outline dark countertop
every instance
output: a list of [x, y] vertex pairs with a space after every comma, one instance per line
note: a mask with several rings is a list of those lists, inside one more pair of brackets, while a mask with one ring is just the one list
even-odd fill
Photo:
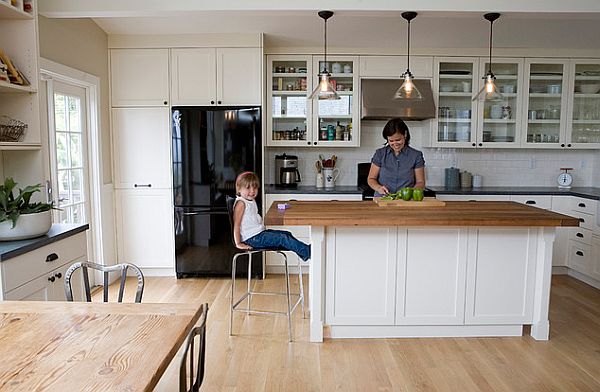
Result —
[[361, 195], [363, 191], [361, 187], [355, 186], [336, 186], [333, 188], [317, 188], [314, 186], [299, 186], [296, 188], [281, 188], [274, 185], [265, 185], [265, 193], [268, 194], [357, 194]]
[[437, 194], [456, 195], [501, 195], [505, 194], [516, 195], [549, 195], [556, 196], [560, 195], [569, 196], [574, 196], [596, 200], [600, 200], [600, 188], [590, 187], [575, 187], [568, 189], [560, 189], [557, 187], [523, 187], [519, 186], [511, 187], [506, 186], [502, 187], [461, 188], [448, 188], [441, 186], [428, 186], [428, 188], [434, 190]]
[[89, 229], [89, 224], [53, 224], [51, 228], [47, 234], [36, 238], [14, 241], [6, 241], [0, 242], [0, 261], [4, 261], [9, 259], [26, 253], [52, 243], [69, 237]]

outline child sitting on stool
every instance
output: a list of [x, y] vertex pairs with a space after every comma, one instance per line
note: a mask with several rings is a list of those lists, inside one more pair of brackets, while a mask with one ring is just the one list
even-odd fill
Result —
[[258, 194], [259, 184], [259, 178], [254, 172], [243, 172], [236, 178], [236, 187], [237, 197], [234, 204], [233, 220], [234, 224], [234, 236], [236, 247], [245, 250], [275, 249], [282, 250], [289, 250], [295, 252], [303, 261], [307, 261], [310, 257], [310, 246], [298, 240], [289, 231], [266, 229], [263, 223], [262, 218], [259, 214], [255, 199]]

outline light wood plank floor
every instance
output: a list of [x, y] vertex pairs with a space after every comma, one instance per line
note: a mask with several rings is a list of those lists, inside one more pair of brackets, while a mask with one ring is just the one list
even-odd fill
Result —
[[[308, 319], [302, 319], [300, 311], [294, 316], [295, 342], [287, 343], [286, 317], [235, 315], [234, 336], [228, 337], [229, 279], [198, 279], [148, 278], [143, 302], [208, 302], [210, 307], [207, 326], [207, 368], [202, 391], [600, 391], [600, 291], [567, 276], [554, 276], [550, 304], [551, 338], [548, 342], [537, 342], [529, 336], [505, 338], [451, 338], [417, 339], [329, 340], [321, 344], [308, 343]], [[175, 360], [156, 389], [160, 391], [177, 391], [178, 364]], [[258, 288], [283, 289], [283, 277], [271, 275]], [[278, 299], [271, 297], [260, 305], [272, 305]]]

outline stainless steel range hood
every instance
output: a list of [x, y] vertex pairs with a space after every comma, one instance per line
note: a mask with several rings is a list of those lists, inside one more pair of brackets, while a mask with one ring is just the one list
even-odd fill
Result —
[[434, 118], [436, 112], [430, 80], [426, 79], [415, 79], [414, 83], [422, 95], [422, 100], [395, 100], [394, 96], [404, 80], [398, 79], [361, 79], [362, 107], [361, 118], [367, 120], [384, 120], [399, 117], [405, 120], [421, 120]]

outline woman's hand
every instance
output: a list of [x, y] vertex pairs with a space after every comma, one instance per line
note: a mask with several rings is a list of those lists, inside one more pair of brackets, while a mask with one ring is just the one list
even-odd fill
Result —
[[386, 186], [382, 185], [380, 185], [377, 190], [378, 193], [384, 195], [386, 195], [390, 193]]
[[236, 247], [239, 249], [244, 250], [252, 250], [252, 247], [242, 242], [238, 243], [236, 243]]

